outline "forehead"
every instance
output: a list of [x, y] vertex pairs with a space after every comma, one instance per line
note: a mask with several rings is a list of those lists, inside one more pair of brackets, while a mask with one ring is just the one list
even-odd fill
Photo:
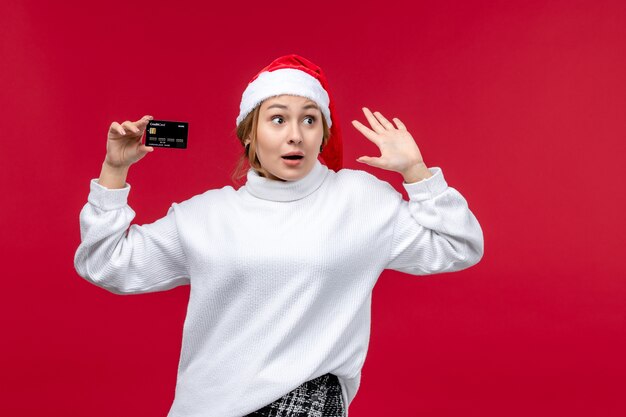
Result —
[[282, 108], [284, 109], [285, 107], [290, 110], [295, 110], [299, 108], [318, 108], [318, 105], [313, 101], [307, 98], [299, 96], [290, 95], [283, 95], [267, 98], [262, 104], [261, 108], [266, 109], [271, 106], [271, 107]]

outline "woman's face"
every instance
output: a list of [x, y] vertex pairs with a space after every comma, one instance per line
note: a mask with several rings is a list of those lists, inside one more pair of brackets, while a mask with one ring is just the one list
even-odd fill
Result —
[[[283, 95], [267, 99], [261, 104], [258, 121], [256, 141], [256, 152], [262, 167], [270, 174], [269, 178], [276, 180], [294, 181], [305, 177], [313, 168], [317, 160], [323, 138], [323, 131], [322, 114], [316, 103], [309, 99], [297, 96], [287, 95]], [[289, 159], [287, 155], [301, 155], [299, 159]]]

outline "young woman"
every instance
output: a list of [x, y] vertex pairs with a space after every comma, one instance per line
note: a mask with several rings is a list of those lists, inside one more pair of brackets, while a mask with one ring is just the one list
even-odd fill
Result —
[[107, 152], [99, 179], [91, 179], [88, 201], [80, 213], [81, 243], [74, 258], [78, 275], [118, 295], [166, 290], [184, 284], [191, 285], [175, 394], [169, 417], [311, 416], [344, 417], [358, 389], [369, 340], [372, 289], [384, 268], [419, 275], [458, 271], [476, 264], [483, 256], [483, 233], [462, 194], [446, 184], [441, 167], [427, 167], [414, 140], [400, 119], [387, 120], [381, 113], [362, 108], [370, 127], [353, 120], [353, 127], [380, 148], [381, 157], [361, 157], [358, 161], [402, 174], [409, 202], [389, 184], [362, 170], [341, 169], [341, 137], [326, 79], [319, 66], [293, 53], [275, 60], [252, 79], [243, 94], [237, 124], [237, 136], [243, 146], [242, 158], [249, 163], [245, 184], [237, 189], [229, 186], [204, 192], [180, 203], [173, 203], [165, 216], [152, 224], [130, 225], [135, 213], [126, 203], [131, 186], [125, 182], [129, 167], [154, 149], [140, 143], [150, 115], [134, 122], [112, 123], [108, 133]]

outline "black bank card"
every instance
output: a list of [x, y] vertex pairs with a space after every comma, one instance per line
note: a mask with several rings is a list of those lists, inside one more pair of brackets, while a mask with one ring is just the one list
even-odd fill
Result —
[[188, 122], [172, 121], [150, 120], [146, 128], [146, 135], [145, 146], [186, 149], [187, 148], [188, 128]]

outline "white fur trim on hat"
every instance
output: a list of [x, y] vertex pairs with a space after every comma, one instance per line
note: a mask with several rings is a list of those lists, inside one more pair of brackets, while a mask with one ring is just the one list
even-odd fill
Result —
[[329, 98], [328, 94], [317, 79], [303, 71], [290, 68], [277, 69], [278, 70], [262, 72], [253, 82], [248, 85], [243, 94], [240, 106], [240, 113], [236, 120], [237, 126], [253, 109], [267, 98], [284, 94], [295, 95], [307, 98], [317, 103], [327, 122], [329, 129], [332, 125], [331, 117], [329, 107]]

